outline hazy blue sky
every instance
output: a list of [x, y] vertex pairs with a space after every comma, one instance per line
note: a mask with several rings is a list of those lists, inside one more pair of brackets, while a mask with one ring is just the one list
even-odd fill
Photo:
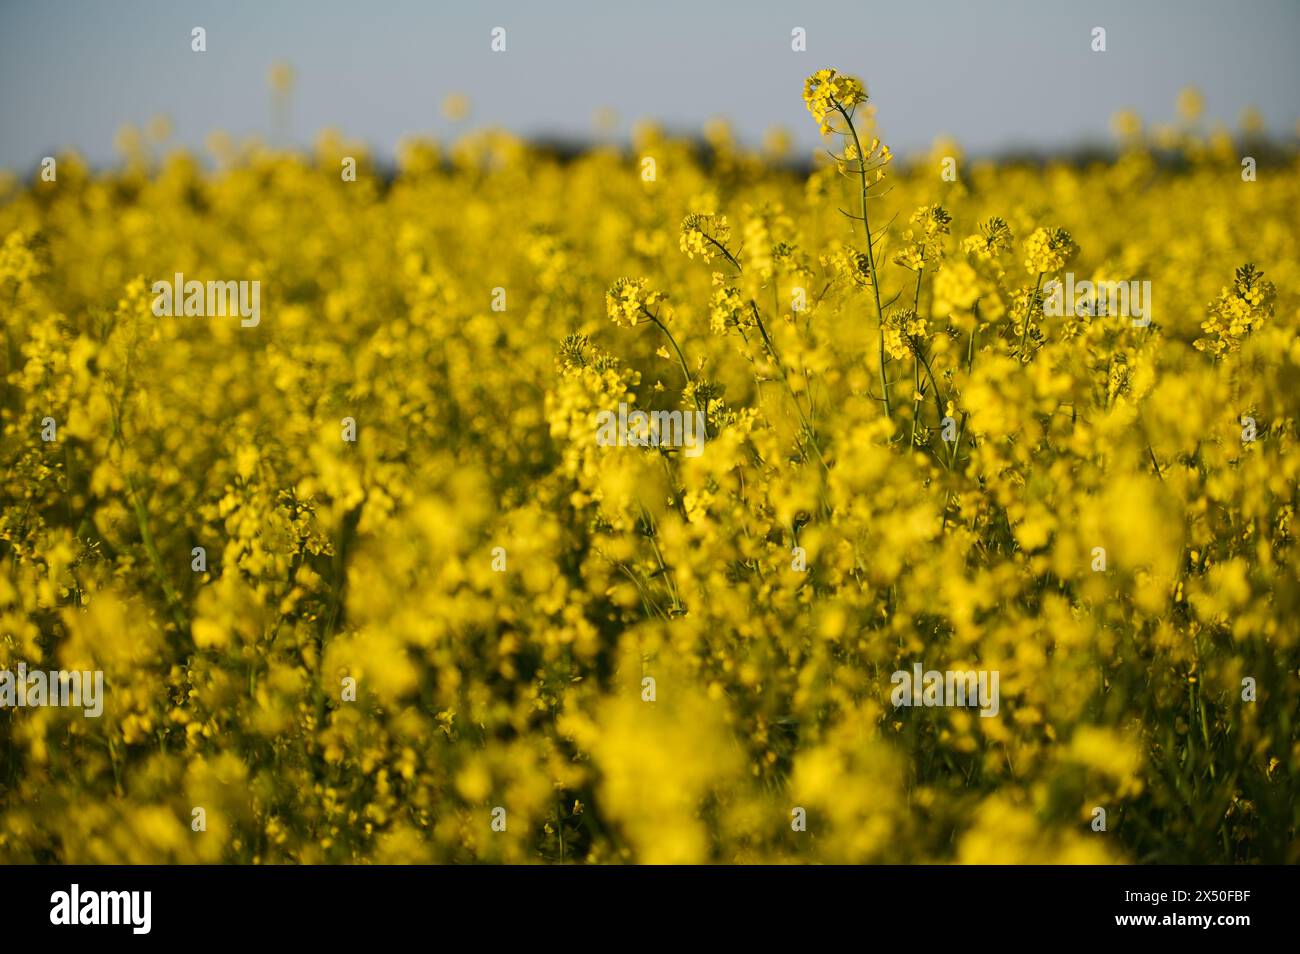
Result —
[[[461, 90], [472, 98], [471, 125], [500, 124], [523, 134], [588, 135], [597, 107], [613, 107], [624, 131], [638, 118], [655, 117], [676, 128], [695, 131], [709, 117], [726, 116], [752, 142], [772, 123], [789, 127], [803, 152], [816, 147], [816, 132], [799, 99], [802, 78], [815, 69], [830, 65], [865, 78], [887, 141], [899, 152], [927, 146], [939, 134], [951, 134], [974, 153], [1019, 146], [1043, 148], [1108, 138], [1111, 113], [1134, 106], [1148, 122], [1171, 119], [1178, 89], [1192, 83], [1205, 93], [1208, 118], [1235, 122], [1243, 106], [1259, 106], [1271, 131], [1293, 134], [1300, 111], [1300, 0], [888, 0], [730, 0], [518, 0], [514, 2], [341, 0], [44, 0], [0, 0], [0, 167], [28, 170], [50, 152], [71, 145], [96, 163], [114, 160], [113, 137], [122, 122], [144, 123], [159, 112], [172, 118], [177, 142], [198, 146], [210, 130], [266, 134], [270, 127], [269, 66], [284, 59], [298, 71], [289, 136], [307, 143], [322, 126], [334, 125], [388, 156], [402, 133], [447, 131], [438, 109], [447, 93]], [[190, 52], [190, 29], [206, 27], [208, 52]], [[493, 26], [509, 31], [505, 54], [488, 50]], [[1107, 28], [1107, 53], [1089, 50], [1093, 26]], [[790, 30], [807, 29], [808, 52], [791, 52]]]

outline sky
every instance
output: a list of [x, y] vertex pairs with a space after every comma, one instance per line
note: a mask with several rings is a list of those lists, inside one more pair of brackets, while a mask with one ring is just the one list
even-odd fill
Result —
[[[274, 62], [288, 62], [297, 73], [284, 140], [307, 146], [321, 128], [334, 126], [386, 159], [404, 134], [446, 135], [479, 126], [501, 126], [523, 135], [581, 139], [595, 135], [593, 115], [604, 107], [620, 118], [613, 134], [622, 138], [636, 120], [655, 119], [674, 130], [695, 134], [710, 118], [728, 118], [743, 141], [757, 143], [770, 126], [785, 126], [803, 155], [818, 148], [817, 132], [800, 99], [802, 80], [817, 68], [833, 67], [865, 80], [885, 140], [899, 155], [926, 148], [939, 136], [951, 136], [974, 156], [1021, 149], [1040, 151], [1110, 141], [1110, 118], [1118, 109], [1133, 108], [1149, 123], [1171, 121], [1179, 89], [1196, 85], [1205, 95], [1206, 119], [1235, 125], [1244, 106], [1258, 107], [1270, 132], [1294, 137], [1300, 109], [1300, 0], [785, 0], [514, 0], [510, 2], [431, 0], [0, 0], [0, 167], [24, 172], [67, 147], [99, 166], [117, 161], [115, 134], [123, 124], [145, 125], [159, 113], [171, 118], [174, 143], [200, 149], [210, 131], [270, 137], [273, 124], [268, 72]], [[468, 121], [454, 126], [439, 113], [446, 95], [466, 93], [472, 107]], [[191, 29], [206, 29], [207, 52], [191, 51]], [[1106, 29], [1106, 52], [1091, 50], [1093, 27]], [[506, 29], [506, 51], [491, 51], [491, 30]], [[791, 50], [793, 28], [806, 30], [807, 51]]]

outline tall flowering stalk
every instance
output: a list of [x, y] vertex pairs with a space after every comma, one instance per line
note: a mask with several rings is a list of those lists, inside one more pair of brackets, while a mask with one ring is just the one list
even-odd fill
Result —
[[[886, 414], [893, 416], [885, 370], [885, 316], [880, 296], [878, 271], [874, 257], [874, 242], [869, 222], [868, 205], [870, 186], [884, 177], [882, 166], [892, 158], [889, 149], [874, 138], [864, 152], [853, 118], [856, 107], [868, 100], [862, 81], [830, 69], [822, 69], [807, 78], [804, 85], [803, 99], [810, 113], [818, 123], [820, 132], [826, 136], [838, 132], [847, 139], [844, 156], [838, 159], [842, 171], [851, 165], [858, 176], [860, 185], [860, 217], [866, 238], [866, 260], [880, 329], [879, 350], [879, 374]], [[834, 128], [834, 117], [837, 113], [843, 119], [847, 131]]]

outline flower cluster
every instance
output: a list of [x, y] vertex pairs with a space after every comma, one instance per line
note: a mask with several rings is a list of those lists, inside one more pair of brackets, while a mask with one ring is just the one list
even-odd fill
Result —
[[1233, 284], [1222, 289], [1216, 300], [1210, 305], [1208, 315], [1200, 328], [1211, 337], [1201, 338], [1194, 342], [1196, 348], [1217, 355], [1239, 351], [1245, 337], [1262, 326], [1272, 314], [1275, 288], [1253, 264], [1248, 263], [1237, 269]]
[[905, 230], [902, 236], [903, 248], [893, 256], [895, 263], [912, 271], [919, 271], [924, 268], [938, 269], [944, 253], [943, 238], [949, 234], [951, 217], [947, 211], [937, 204], [918, 208], [909, 221], [918, 228]]
[[722, 285], [714, 293], [710, 301], [710, 328], [716, 334], [722, 335], [734, 328], [744, 328], [752, 326], [749, 307], [740, 290], [734, 286]]
[[805, 80], [803, 91], [803, 102], [824, 135], [832, 132], [832, 121], [835, 114], [849, 111], [866, 100], [867, 96], [864, 85], [859, 79], [840, 73], [833, 69], [823, 69], [815, 72]]
[[706, 262], [727, 254], [726, 247], [730, 237], [730, 229], [726, 217], [706, 214], [692, 213], [683, 220], [680, 230], [680, 249], [692, 260], [697, 254]]
[[615, 324], [631, 327], [643, 321], [650, 320], [648, 309], [664, 301], [665, 297], [662, 292], [649, 290], [649, 281], [644, 278], [621, 277], [606, 291], [606, 307], [608, 316]]
[[977, 233], [969, 236], [963, 240], [962, 249], [965, 253], [981, 261], [988, 262], [1011, 250], [1013, 238], [1010, 228], [1004, 219], [998, 216], [993, 216], [979, 224]]
[[1039, 228], [1034, 231], [1025, 242], [1024, 256], [1025, 268], [1031, 273], [1049, 274], [1058, 271], [1074, 258], [1078, 250], [1069, 232], [1060, 228]]
[[913, 308], [900, 308], [888, 314], [884, 328], [884, 345], [888, 354], [895, 359], [901, 359], [917, 352], [921, 349], [927, 333], [927, 323], [925, 318], [918, 316]]

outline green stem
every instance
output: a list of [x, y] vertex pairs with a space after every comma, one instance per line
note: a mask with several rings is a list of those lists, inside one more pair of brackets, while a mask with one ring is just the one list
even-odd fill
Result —
[[777, 353], [767, 332], [756, 303], [751, 300], [750, 304], [758, 327], [768, 352], [781, 375], [782, 380], [789, 394], [801, 421], [808, 435], [808, 441], [812, 446], [823, 469], [829, 474], [829, 469], [822, 455], [816, 440], [816, 436], [809, 421], [790, 384], [785, 366]]
[[688, 385], [693, 385], [694, 381], [681, 348], [679, 346], [674, 337], [663, 322], [655, 316], [646, 311], [646, 314], [650, 319], [665, 335], [672, 345], [679, 359], [679, 361]]
[[836, 102], [835, 107], [845, 119], [853, 139], [858, 163], [858, 171], [860, 179], [861, 216], [866, 236], [866, 247], [872, 287], [877, 314], [880, 333], [879, 350], [879, 373], [887, 417], [892, 417], [887, 378], [885, 373], [884, 320], [879, 290], [879, 282], [874, 257], [874, 250], [868, 216], [868, 185], [866, 179], [866, 158], [863, 154], [859, 138], [849, 113]]
[[921, 400], [920, 387], [921, 389], [920, 366], [919, 360], [914, 354], [914, 391], [911, 436], [910, 446], [914, 448], [916, 444], [917, 425]]
[[[916, 446], [917, 421], [922, 400], [920, 393], [921, 388], [920, 373], [920, 366], [918, 358], [914, 354], [914, 390], [911, 438], [911, 448]], [[913, 312], [915, 313], [919, 305], [919, 296], [924, 268], [917, 269], [917, 278], [914, 296]]]
[[698, 412], [703, 416], [705, 423], [705, 430], [706, 438], [710, 436], [706, 411], [700, 404], [700, 397], [696, 388], [694, 379], [690, 371], [683, 353], [675, 338], [664, 323], [656, 316], [643, 308], [644, 312], [650, 319], [667, 337], [677, 355], [688, 385], [692, 392], [692, 396]]
[[1028, 330], [1030, 323], [1030, 317], [1040, 289], [1044, 273], [1039, 271], [1036, 282], [1035, 288], [1028, 301], [1026, 311], [1020, 344], [1020, 358], [1022, 362], [1026, 361], [1026, 354], [1025, 349]]
[[916, 355], [923, 365], [929, 378], [933, 391], [933, 395], [938, 417], [939, 425], [941, 428], [944, 415], [944, 402], [941, 395], [940, 390], [929, 363], [919, 346], [915, 350]]
[[737, 260], [722, 243], [707, 234], [701, 233], [706, 240], [717, 248], [721, 253], [733, 266], [739, 273], [743, 269]]
[[[979, 325], [979, 300], [974, 303], [973, 314], [973, 322], [968, 340], [966, 360], [966, 371], [968, 378], [973, 368], [974, 344]], [[951, 452], [951, 460], [954, 465], [958, 455], [960, 445], [969, 416], [969, 412], [963, 411], [962, 418]]]

